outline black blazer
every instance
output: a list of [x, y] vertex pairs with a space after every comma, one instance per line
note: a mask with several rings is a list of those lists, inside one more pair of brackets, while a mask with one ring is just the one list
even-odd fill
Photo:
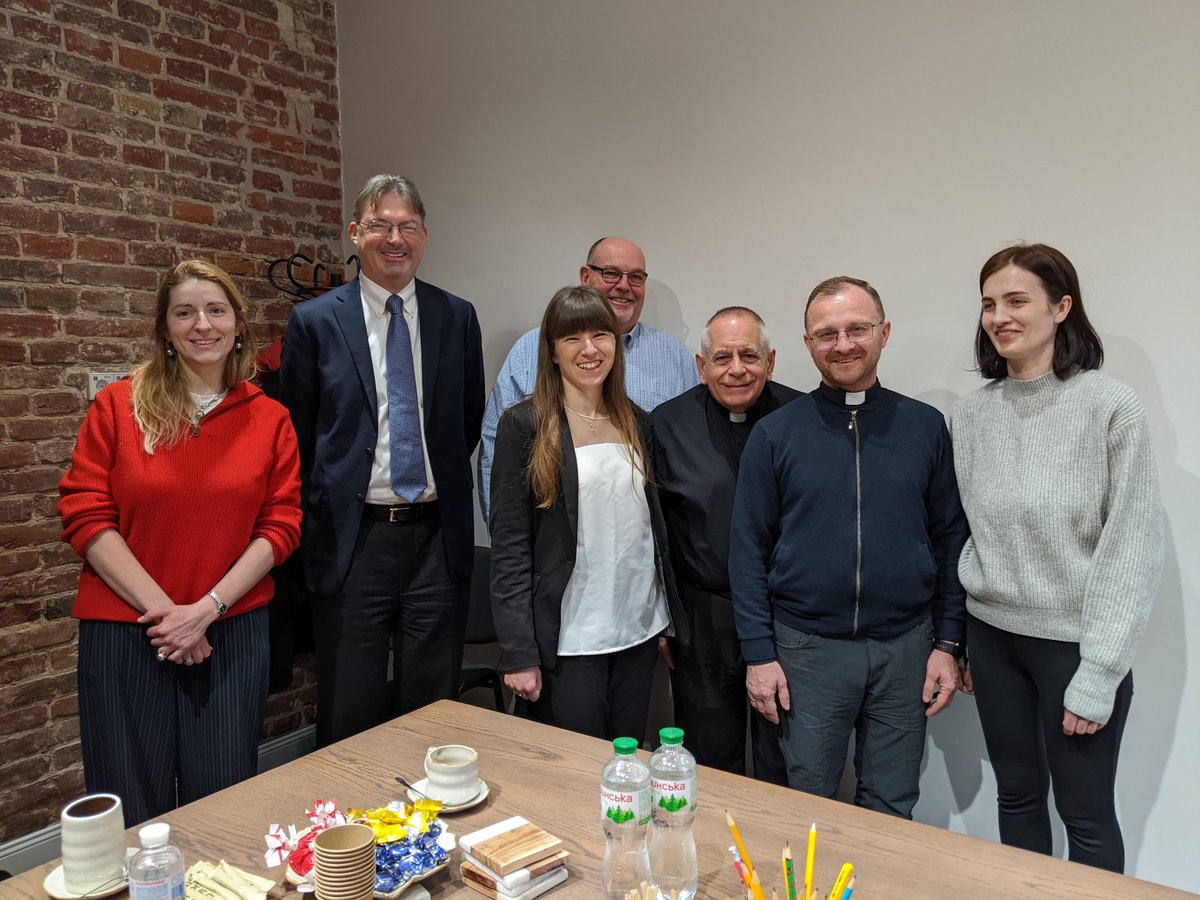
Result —
[[[335, 595], [345, 581], [362, 516], [378, 434], [375, 376], [371, 361], [358, 278], [293, 308], [284, 337], [281, 368], [282, 401], [289, 409], [298, 438], [303, 483], [305, 576], [310, 589], [319, 596]], [[484, 406], [484, 375], [480, 327], [472, 304], [418, 279], [416, 287], [422, 356], [422, 385], [425, 439], [437, 490], [448, 567], [453, 578], [469, 579], [473, 564], [474, 530], [470, 457], [479, 440]]]
[[[501, 654], [500, 671], [537, 666], [551, 667], [556, 663], [563, 593], [574, 568], [578, 525], [578, 472], [570, 430], [564, 413], [560, 415], [563, 462], [555, 504], [547, 509], [538, 509], [526, 480], [526, 470], [536, 431], [531, 399], [508, 409], [501, 418], [496, 441], [491, 486], [491, 584], [493, 611]], [[666, 529], [656, 487], [650, 482], [645, 489], [654, 541], [656, 571], [667, 598], [668, 611], [677, 641], [685, 645], [691, 643], [667, 553]], [[644, 446], [649, 447], [649, 419], [639, 409], [638, 424]]]

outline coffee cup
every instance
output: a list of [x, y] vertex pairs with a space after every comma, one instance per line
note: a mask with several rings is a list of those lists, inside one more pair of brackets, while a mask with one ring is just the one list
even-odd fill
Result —
[[75, 894], [85, 894], [109, 884], [114, 884], [125, 878], [125, 840], [123, 810], [120, 798], [113, 794], [100, 793], [86, 796], [73, 801], [63, 808], [61, 815], [61, 851], [64, 882], [68, 891]]
[[464, 745], [444, 745], [429, 748], [424, 763], [427, 780], [424, 792], [427, 796], [451, 806], [467, 802], [476, 796], [481, 789], [478, 765], [478, 754], [474, 749]]

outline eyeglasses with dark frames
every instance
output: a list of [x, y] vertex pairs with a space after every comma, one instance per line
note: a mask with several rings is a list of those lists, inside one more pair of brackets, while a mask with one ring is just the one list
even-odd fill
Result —
[[611, 267], [600, 267], [589, 263], [586, 267], [598, 273], [603, 282], [610, 285], [617, 285], [623, 277], [627, 278], [630, 286], [635, 287], [645, 286], [649, 274], [643, 271], [638, 270], [627, 272]]

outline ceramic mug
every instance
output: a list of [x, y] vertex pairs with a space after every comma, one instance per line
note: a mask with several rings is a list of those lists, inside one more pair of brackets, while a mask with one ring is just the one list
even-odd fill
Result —
[[432, 799], [439, 800], [451, 806], [467, 802], [476, 796], [481, 789], [478, 766], [478, 754], [474, 749], [464, 745], [445, 745], [428, 749], [424, 766], [428, 781], [423, 792]]
[[61, 851], [64, 880], [67, 890], [75, 894], [84, 894], [110, 883], [114, 884], [125, 878], [125, 862], [126, 858], [123, 810], [120, 798], [113, 794], [100, 793], [89, 795], [73, 801], [63, 808], [61, 815]]

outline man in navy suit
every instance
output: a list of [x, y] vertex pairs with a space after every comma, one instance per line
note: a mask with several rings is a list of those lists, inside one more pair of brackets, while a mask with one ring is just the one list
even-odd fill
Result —
[[[425, 210], [416, 186], [401, 176], [375, 175], [359, 191], [348, 231], [360, 258], [361, 276], [295, 308], [284, 336], [281, 373], [282, 395], [298, 434], [303, 480], [305, 578], [314, 596], [313, 619], [318, 676], [317, 740], [322, 747], [433, 701], [454, 695], [460, 670], [474, 546], [470, 457], [479, 439], [485, 398], [480, 327], [472, 304], [415, 278], [426, 245]], [[388, 683], [389, 649], [393, 655], [393, 679]]]

